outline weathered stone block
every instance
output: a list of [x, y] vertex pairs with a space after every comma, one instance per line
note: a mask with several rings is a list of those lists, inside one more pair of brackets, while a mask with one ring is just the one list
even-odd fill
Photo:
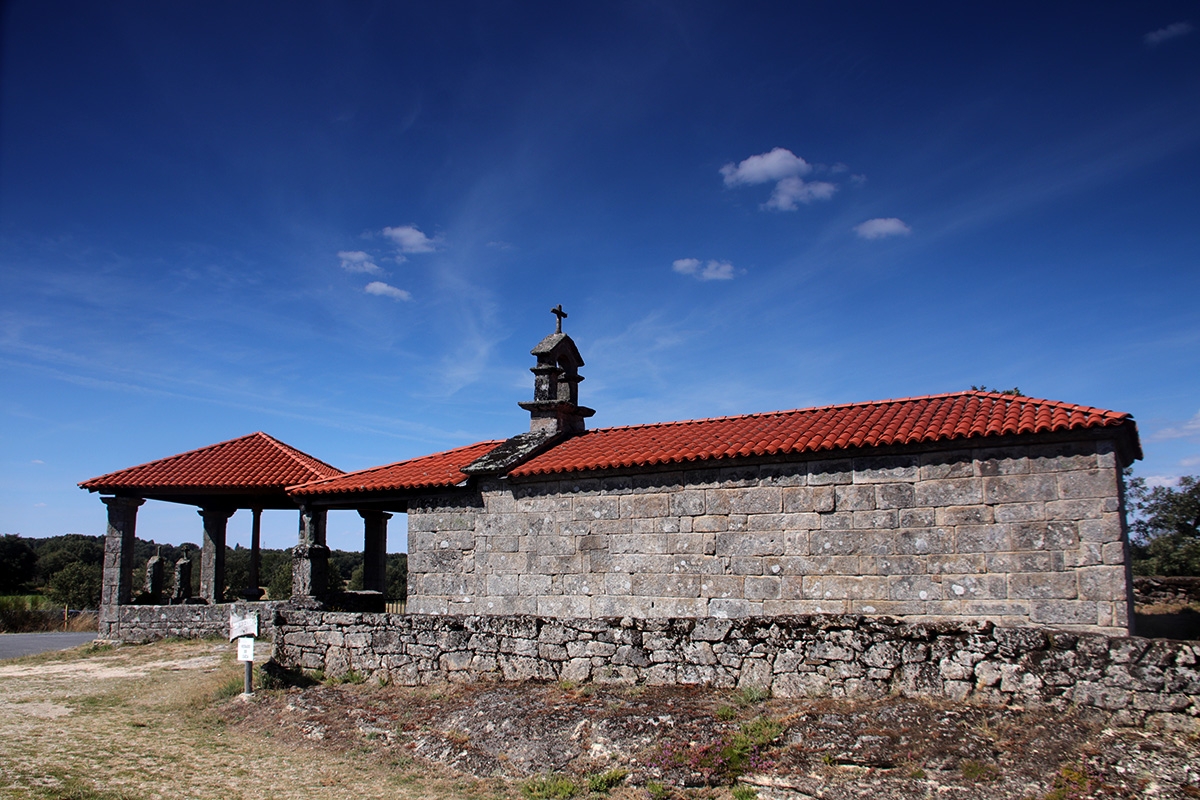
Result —
[[955, 549], [955, 532], [947, 527], [904, 529], [897, 531], [893, 543], [894, 553], [898, 555], [924, 555], [932, 553], [952, 553]]
[[706, 515], [702, 516], [694, 517], [692, 521], [692, 528], [694, 532], [719, 532], [729, 530], [729, 516], [724, 516]]
[[875, 530], [889, 530], [897, 528], [897, 512], [893, 510], [875, 510], [871, 511], [854, 511], [852, 523], [854, 529]]
[[851, 483], [853, 479], [853, 465], [851, 459], [836, 459], [810, 462], [808, 466], [809, 472], [808, 485], [813, 486]]
[[842, 485], [835, 488], [835, 510], [842, 511], [873, 510], [875, 506], [875, 487], [871, 485]]
[[670, 497], [667, 493], [651, 493], [649, 494], [641, 494], [627, 495], [620, 497], [620, 513], [622, 517], [643, 518], [664, 517], [669, 515]]
[[983, 490], [980, 480], [972, 478], [958, 478], [925, 481], [915, 484], [915, 503], [919, 506], [928, 506], [937, 507], [953, 505], [969, 505], [983, 502]]
[[903, 575], [887, 577], [888, 585], [888, 594], [885, 598], [897, 601], [929, 601], [942, 599], [942, 587], [940, 583], [935, 583], [930, 575]]
[[868, 484], [889, 483], [901, 481], [915, 481], [918, 477], [919, 462], [917, 456], [871, 456], [854, 459], [854, 468], [853, 481], [857, 484]]
[[1013, 573], [1008, 576], [1009, 596], [1015, 599], [1075, 599], [1078, 595], [1078, 583], [1076, 575], [1072, 573]]
[[774, 486], [759, 486], [754, 487], [732, 490], [729, 499], [730, 513], [743, 514], [773, 514], [782, 512], [782, 489]]
[[900, 528], [933, 527], [936, 523], [936, 510], [932, 508], [911, 508], [909, 509], [900, 509], [898, 517], [898, 524]]
[[784, 554], [784, 535], [782, 531], [773, 532], [729, 532], [717, 534], [715, 552], [716, 556], [771, 556]]
[[618, 519], [620, 515], [620, 505], [618, 497], [604, 496], [580, 496], [573, 499], [573, 519], [580, 520]]
[[1032, 474], [1030, 475], [1012, 475], [996, 477], [984, 477], [983, 482], [985, 502], [996, 504], [1059, 500], [1057, 482], [1055, 476], [1046, 474]]
[[699, 597], [700, 591], [701, 576], [697, 575], [673, 574], [633, 574], [632, 579], [632, 595], [670, 598], [675, 597]]
[[1046, 518], [1045, 503], [1037, 502], [995, 505], [993, 509], [994, 520], [999, 523], [1006, 523], [1042, 520]]
[[884, 509], [888, 508], [905, 509], [915, 506], [915, 487], [909, 483], [884, 483], [875, 485], [875, 498], [876, 508]]

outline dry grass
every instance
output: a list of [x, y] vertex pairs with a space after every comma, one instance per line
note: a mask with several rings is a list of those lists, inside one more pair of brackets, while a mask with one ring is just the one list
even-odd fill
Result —
[[121, 798], [322, 798], [472, 798], [495, 795], [485, 783], [422, 774], [414, 765], [397, 766], [321, 746], [297, 747], [294, 742], [228, 727], [218, 712], [222, 704], [244, 702], [239, 699], [217, 699], [223, 687], [240, 678], [242, 665], [233, 660], [233, 645], [211, 641], [191, 641], [112, 649], [88, 648], [0, 662], [0, 797], [45, 800], [63, 798], [106, 800]]

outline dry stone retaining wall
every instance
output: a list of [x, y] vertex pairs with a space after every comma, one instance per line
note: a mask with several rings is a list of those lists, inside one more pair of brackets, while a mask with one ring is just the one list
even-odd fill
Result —
[[487, 680], [548, 680], [608, 683], [683, 684], [769, 688], [778, 696], [933, 696], [1005, 704], [1079, 704], [1115, 711], [1120, 721], [1136, 724], [1157, 720], [1175, 726], [1191, 726], [1200, 715], [1200, 642], [1140, 639], [963, 621], [911, 624], [885, 618], [814, 616], [725, 619], [569, 619], [522, 616], [432, 616], [317, 612], [280, 607], [276, 619], [275, 660], [286, 667], [320, 670], [333, 677], [353, 672], [406, 685]]
[[260, 638], [270, 640], [274, 636], [273, 623], [275, 610], [284, 601], [261, 601], [210, 605], [206, 604], [164, 605], [124, 605], [117, 607], [117, 620], [100, 623], [99, 638], [135, 643], [146, 642], [170, 637], [195, 638], [228, 636], [230, 613], [235, 610], [240, 614], [258, 611], [260, 623]]
[[1128, 632], [1130, 602], [1119, 464], [1110, 440], [1070, 440], [1050, 443], [753, 464], [526, 482], [482, 480], [479, 491], [413, 500], [409, 507], [409, 611], [428, 614], [524, 614], [548, 617], [737, 617], [832, 613], [949, 619], [962, 618], [1077, 627], [1112, 633]]

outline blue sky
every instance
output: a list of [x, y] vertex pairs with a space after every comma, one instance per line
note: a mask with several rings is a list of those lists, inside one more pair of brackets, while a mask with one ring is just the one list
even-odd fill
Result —
[[[763, 3], [13, 3], [4, 4], [0, 123], [0, 531], [35, 536], [104, 532], [104, 506], [77, 481], [260, 429], [348, 471], [526, 430], [529, 418], [515, 404], [532, 396], [529, 349], [553, 327], [549, 308], [561, 302], [586, 363], [581, 393], [595, 427], [937, 393], [984, 385], [1135, 414], [1147, 456], [1136, 472], [1161, 482], [1200, 470], [1200, 23], [1194, 3], [1029, 4]], [[199, 540], [195, 510], [150, 502], [139, 515], [139, 535], [161, 541]], [[331, 545], [359, 547], [362, 523], [351, 513], [330, 518]], [[295, 514], [267, 512], [266, 545], [294, 544]], [[245, 511], [230, 521], [231, 543], [249, 540]]]

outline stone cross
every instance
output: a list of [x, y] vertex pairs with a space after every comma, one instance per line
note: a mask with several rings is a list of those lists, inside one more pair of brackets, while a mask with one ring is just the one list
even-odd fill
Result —
[[569, 315], [563, 311], [561, 303], [550, 310], [557, 317], [555, 334], [562, 334], [562, 320]]

